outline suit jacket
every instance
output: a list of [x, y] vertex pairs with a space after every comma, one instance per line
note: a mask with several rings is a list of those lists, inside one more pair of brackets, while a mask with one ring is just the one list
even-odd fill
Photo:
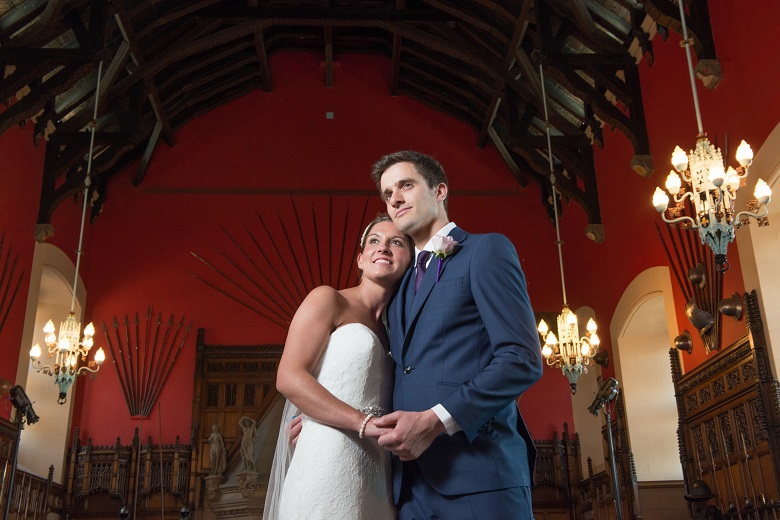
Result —
[[[445, 496], [531, 485], [536, 450], [514, 400], [540, 378], [543, 366], [538, 336], [524, 278], [515, 249], [505, 236], [498, 234], [474, 235], [455, 227], [450, 234], [459, 244], [454, 252], [442, 260], [432, 258], [416, 295], [414, 291], [414, 269], [409, 270], [388, 309], [388, 318], [391, 353], [395, 361], [393, 405], [395, 410], [422, 411], [441, 403], [463, 430], [453, 435], [441, 434], [416, 461], [430, 486]], [[400, 490], [402, 471], [400, 461], [393, 457], [394, 493], [397, 502]]]

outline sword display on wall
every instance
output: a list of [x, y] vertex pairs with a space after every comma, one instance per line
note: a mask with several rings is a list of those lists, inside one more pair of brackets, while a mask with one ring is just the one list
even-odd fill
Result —
[[12, 255], [11, 246], [6, 246], [5, 233], [0, 236], [0, 263], [2, 263], [2, 271], [0, 271], [0, 332], [1, 334], [7, 319], [12, 305], [17, 295], [24, 274], [24, 270], [15, 278], [15, 273], [18, 259], [18, 255]]
[[291, 196], [282, 203], [266, 203], [238, 232], [219, 226], [225, 238], [224, 245], [214, 245], [215, 255], [190, 252], [207, 269], [192, 273], [193, 277], [233, 301], [286, 330], [299, 305], [310, 291], [320, 285], [329, 285], [341, 289], [357, 282], [359, 275], [354, 265], [363, 229], [370, 219], [368, 210], [369, 200], [379, 198], [364, 196]]

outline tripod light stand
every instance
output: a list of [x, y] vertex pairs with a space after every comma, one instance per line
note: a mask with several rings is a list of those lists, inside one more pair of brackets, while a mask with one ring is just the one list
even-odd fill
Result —
[[618, 394], [618, 382], [614, 378], [610, 378], [603, 383], [594, 400], [587, 410], [592, 414], [597, 416], [600, 409], [603, 409], [606, 419], [609, 451], [612, 474], [616, 512], [616, 520], [622, 520], [622, 509], [619, 484], [617, 473], [613, 438], [611, 424], [611, 412], [608, 404], [616, 398]]

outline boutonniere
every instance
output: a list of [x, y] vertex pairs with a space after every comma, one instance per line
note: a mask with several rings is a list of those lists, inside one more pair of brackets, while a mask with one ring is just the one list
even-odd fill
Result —
[[438, 283], [441, 272], [443, 259], [455, 253], [458, 243], [455, 239], [450, 236], [435, 235], [431, 240], [432, 253], [438, 258], [438, 264], [436, 281]]

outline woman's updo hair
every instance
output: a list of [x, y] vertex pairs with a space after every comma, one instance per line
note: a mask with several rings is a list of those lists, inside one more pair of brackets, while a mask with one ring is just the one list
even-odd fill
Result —
[[[360, 243], [361, 253], [365, 248], [366, 240], [372, 229], [377, 224], [383, 222], [392, 222], [392, 220], [387, 213], [379, 213], [366, 227], [360, 239]], [[411, 258], [413, 256], [414, 250], [413, 242], [410, 236], [404, 234], [409, 252]], [[362, 270], [359, 269], [360, 275], [360, 279], [362, 279]]]
[[379, 213], [367, 226], [361, 236], [359, 244], [360, 244], [361, 250], [364, 249], [366, 239], [371, 230], [377, 223], [384, 222], [392, 222], [391, 217], [386, 213]]

